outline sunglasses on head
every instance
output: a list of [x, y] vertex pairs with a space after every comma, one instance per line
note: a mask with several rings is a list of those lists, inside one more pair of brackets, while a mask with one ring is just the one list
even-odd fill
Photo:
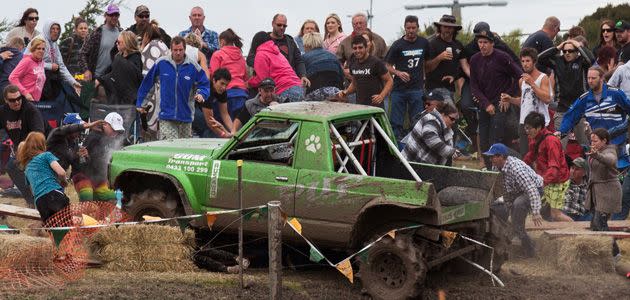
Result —
[[22, 96], [20, 96], [16, 98], [7, 98], [5, 99], [7, 103], [14, 103], [19, 102], [22, 98]]
[[28, 17], [28, 20], [31, 21], [38, 21], [39, 19], [39, 17]]
[[601, 29], [601, 32], [614, 32], [615, 30], [611, 28], [604, 28], [606, 29]]
[[150, 17], [150, 15], [148, 14], [141, 14], [137, 16], [138, 18], [145, 19], [149, 19]]

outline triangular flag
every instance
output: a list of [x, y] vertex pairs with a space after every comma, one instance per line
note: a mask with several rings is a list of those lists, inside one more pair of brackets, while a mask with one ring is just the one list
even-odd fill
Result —
[[349, 259], [346, 259], [336, 265], [337, 270], [339, 270], [344, 276], [348, 278], [351, 283], [353, 283], [353, 270], [350, 262]]
[[144, 215], [141, 217], [145, 220], [143, 221], [158, 221], [163, 219], [160, 217], [148, 215]]
[[56, 247], [60, 247], [59, 246], [61, 242], [69, 231], [69, 229], [51, 229], [51, 233], [53, 237], [54, 242]]
[[456, 232], [448, 231], [443, 231], [439, 234], [442, 238], [442, 245], [446, 248], [450, 248], [450, 247], [453, 243], [457, 235], [457, 233]]
[[210, 229], [211, 229], [213, 225], [217, 218], [218, 217], [214, 214], [207, 214], [206, 217], [207, 224]]
[[396, 239], [395, 238], [396, 231], [395, 230], [391, 230], [386, 234], [389, 235], [392, 239]]
[[368, 259], [368, 252], [369, 248], [367, 248], [361, 251], [362, 252], [357, 253], [357, 255], [361, 260], [362, 262], [367, 263]]
[[318, 263], [324, 259], [324, 258], [320, 251], [313, 246], [311, 246], [310, 251], [309, 259], [314, 262], [317, 263]]
[[302, 235], [302, 226], [299, 221], [295, 218], [293, 218], [287, 223], [290, 223], [295, 230], [298, 234]]
[[81, 225], [84, 226], [98, 225], [98, 221], [92, 217], [88, 215], [84, 214], [82, 214], [82, 221]]
[[252, 219], [257, 218], [258, 215], [256, 209], [243, 209], [242, 213], [243, 217], [244, 220], [248, 220]]
[[191, 219], [185, 218], [177, 218], [176, 221], [178, 222], [180, 229], [183, 235], [190, 222], [191, 222]]

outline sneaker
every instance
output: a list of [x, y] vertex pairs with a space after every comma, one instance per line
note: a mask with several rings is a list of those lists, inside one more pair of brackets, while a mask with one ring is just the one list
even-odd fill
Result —
[[235, 266], [231, 266], [227, 267], [227, 273], [232, 274], [238, 274], [240, 270], [240, 266], [236, 265]]

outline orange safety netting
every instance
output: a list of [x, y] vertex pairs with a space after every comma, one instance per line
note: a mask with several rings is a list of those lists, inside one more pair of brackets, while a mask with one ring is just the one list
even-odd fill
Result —
[[[44, 228], [71, 227], [63, 230], [49, 230], [50, 243], [43, 242], [35, 245], [29, 245], [0, 259], [0, 294], [26, 288], [58, 287], [67, 282], [80, 279], [84, 274], [89, 258], [89, 252], [86, 245], [86, 238], [95, 233], [100, 228], [80, 228], [80, 226], [91, 225], [110, 225], [114, 223], [129, 221], [129, 217], [112, 203], [104, 202], [83, 202], [79, 203], [73, 203], [48, 219]], [[58, 243], [55, 242], [55, 235], [57, 235]]]

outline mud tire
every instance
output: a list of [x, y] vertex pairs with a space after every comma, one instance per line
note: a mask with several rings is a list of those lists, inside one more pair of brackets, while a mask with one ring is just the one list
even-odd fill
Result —
[[427, 269], [426, 264], [419, 249], [417, 247], [413, 240], [412, 235], [408, 234], [397, 234], [395, 240], [387, 236], [382, 239], [368, 250], [366, 262], [359, 259], [359, 272], [357, 276], [360, 280], [364, 291], [372, 296], [373, 299], [415, 299], [420, 295], [426, 275]]
[[156, 189], [148, 189], [138, 193], [132, 194], [130, 197], [130, 201], [125, 204], [124, 209], [134, 221], [139, 221], [143, 220], [142, 215], [148, 215], [165, 218], [169, 218], [183, 215], [183, 210], [177, 198], [172, 194], [168, 194], [164, 191]]

